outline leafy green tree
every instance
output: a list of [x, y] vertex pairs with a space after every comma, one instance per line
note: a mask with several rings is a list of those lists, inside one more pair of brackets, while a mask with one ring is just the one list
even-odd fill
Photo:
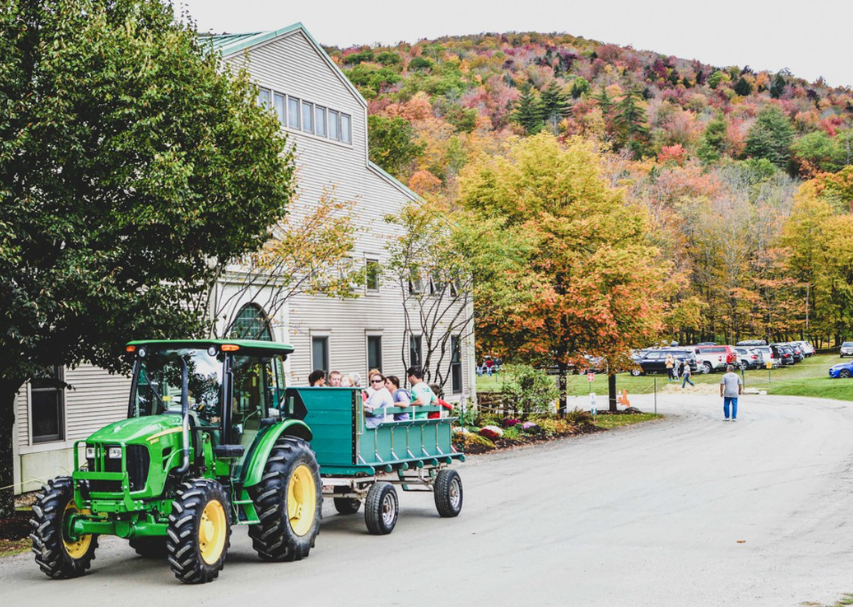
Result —
[[771, 97], [775, 99], [779, 99], [782, 95], [787, 84], [784, 71], [779, 71], [775, 76], [771, 85], [770, 90]]
[[589, 82], [585, 78], [581, 77], [576, 77], [572, 83], [571, 93], [572, 99], [577, 99], [589, 92], [590, 88], [591, 88]]
[[434, 67], [434, 63], [429, 59], [422, 56], [418, 56], [411, 60], [408, 66], [408, 70], [420, 70], [431, 69]]
[[567, 95], [563, 92], [557, 82], [552, 80], [546, 89], [542, 92], [540, 103], [543, 118], [551, 127], [553, 133], [557, 133], [559, 121], [570, 114], [570, 106]]
[[515, 105], [515, 109], [512, 116], [513, 121], [514, 121], [523, 127], [527, 135], [533, 135], [539, 132], [544, 126], [541, 105], [532, 88], [528, 85], [523, 88], [521, 94]]
[[399, 175], [415, 160], [422, 154], [426, 144], [418, 143], [416, 134], [411, 124], [406, 119], [399, 117], [389, 118], [373, 115], [368, 116], [369, 152], [370, 159], [392, 175]]
[[640, 92], [634, 89], [628, 91], [624, 97], [617, 106], [617, 113], [614, 119], [614, 124], [617, 130], [618, 142], [622, 147], [626, 147], [632, 151], [637, 159], [643, 156], [645, 148], [645, 143], [648, 139], [649, 131], [645, 106]]
[[715, 70], [709, 77], [707, 81], [710, 88], [715, 89], [719, 86], [720, 83], [724, 81], [727, 77], [725, 73], [720, 70]]
[[701, 161], [707, 164], [712, 164], [718, 161], [725, 152], [727, 141], [727, 123], [724, 115], [720, 112], [717, 116], [708, 123], [697, 150], [697, 155]]
[[360, 64], [358, 63], [374, 61], [375, 56], [373, 50], [368, 48], [359, 52], [348, 55], [342, 59], [344, 64], [349, 65]]
[[352, 83], [356, 85], [364, 96], [369, 99], [375, 98], [387, 87], [400, 81], [401, 75], [391, 67], [383, 67], [379, 68], [375, 65], [367, 64], [359, 64], [346, 72], [347, 76]]
[[376, 58], [377, 61], [383, 65], [387, 66], [391, 66], [398, 65], [402, 63], [402, 59], [400, 55], [393, 51], [384, 51], [379, 54]]
[[838, 172], [846, 163], [847, 158], [846, 150], [842, 147], [840, 137], [833, 138], [823, 131], [817, 131], [804, 135], [790, 145], [790, 149], [794, 156], [795, 163], [798, 167], [801, 173], [806, 173], [816, 170], [831, 172]]
[[741, 96], [747, 96], [751, 94], [753, 90], [753, 86], [748, 80], [743, 77], [740, 77], [735, 85], [734, 89], [735, 93]]
[[7, 0], [0, 12], [0, 108], [0, 203], [3, 226], [0, 251], [0, 518], [12, 508], [12, 429], [14, 395], [28, 379], [49, 376], [52, 368], [88, 362], [115, 371], [127, 370], [122, 347], [131, 337], [168, 338], [203, 336], [209, 328], [205, 294], [226, 262], [259, 248], [268, 238], [268, 227], [282, 216], [294, 190], [293, 160], [274, 115], [257, 104], [257, 91], [245, 73], [232, 73], [200, 39], [193, 25], [175, 23], [171, 6], [156, 0]]
[[746, 157], [765, 158], [780, 168], [784, 168], [788, 161], [790, 153], [789, 148], [793, 139], [794, 131], [789, 119], [777, 106], [768, 106], [759, 113], [755, 122], [748, 132], [745, 153]]

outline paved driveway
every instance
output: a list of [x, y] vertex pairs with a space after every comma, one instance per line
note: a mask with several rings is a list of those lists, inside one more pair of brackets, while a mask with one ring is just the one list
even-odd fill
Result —
[[[465, 484], [464, 510], [457, 519], [438, 519], [430, 495], [401, 494], [401, 517], [392, 536], [367, 536], [361, 517], [338, 516], [327, 510], [315, 551], [301, 563], [267, 564], [256, 559], [244, 529], [235, 531], [229, 561], [219, 580], [203, 587], [182, 586], [172, 576], [166, 564], [137, 558], [122, 540], [105, 539], [91, 574], [76, 580], [52, 581], [42, 576], [28, 555], [0, 561], [0, 583], [4, 605], [162, 605], [195, 604], [223, 606], [266, 605], [396, 605], [442, 607], [481, 605], [638, 606], [795, 606], [804, 601], [834, 602], [843, 592], [853, 592], [853, 525], [848, 523], [853, 505], [853, 407], [850, 403], [790, 397], [743, 397], [737, 424], [723, 422], [719, 397], [670, 395], [658, 398], [660, 410], [672, 415], [662, 422], [471, 459], [459, 467]], [[650, 401], [644, 397], [632, 399], [637, 406], [650, 410]]]

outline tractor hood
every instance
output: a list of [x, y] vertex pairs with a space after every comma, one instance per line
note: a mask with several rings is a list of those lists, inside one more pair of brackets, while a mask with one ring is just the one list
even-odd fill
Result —
[[169, 434], [181, 432], [181, 416], [177, 414], [167, 414], [169, 415], [148, 416], [124, 419], [108, 425], [92, 434], [86, 442], [99, 443], [138, 443]]

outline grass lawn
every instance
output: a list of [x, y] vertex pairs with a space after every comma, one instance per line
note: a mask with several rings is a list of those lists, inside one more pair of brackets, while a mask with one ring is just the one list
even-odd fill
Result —
[[[768, 379], [768, 370], [754, 370], [745, 372], [745, 387], [753, 387], [765, 390], [770, 394], [808, 396], [830, 398], [853, 401], [853, 379], [829, 379], [827, 372], [829, 367], [842, 361], [838, 355], [818, 355], [806, 359], [797, 365], [773, 369]], [[655, 381], [659, 391], [669, 383], [665, 374], [634, 377], [627, 373], [619, 373], [617, 377], [617, 390], [627, 389], [628, 394], [650, 394], [655, 391]], [[606, 375], [596, 375], [593, 382], [589, 382], [584, 374], [569, 376], [568, 383], [569, 395], [582, 396], [594, 391], [599, 395], [606, 395], [608, 391], [607, 379]], [[499, 374], [491, 377], [482, 376], [477, 378], [477, 390], [481, 392], [501, 390], [504, 376]], [[698, 374], [692, 375], [692, 381], [697, 384], [702, 383], [719, 384], [721, 373], [713, 373], [708, 375]]]
[[640, 414], [601, 415], [595, 417], [594, 425], [606, 429], [610, 429], [618, 427], [626, 426], [649, 421], [656, 419], [663, 418], [663, 415], [651, 413], [644, 413]]

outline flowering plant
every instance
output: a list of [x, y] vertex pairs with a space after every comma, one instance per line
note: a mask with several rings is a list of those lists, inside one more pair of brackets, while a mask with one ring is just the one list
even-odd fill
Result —
[[517, 419], [511, 418], [503, 420], [503, 425], [507, 428], [512, 427], [521, 423], [521, 421]]
[[491, 440], [495, 440], [502, 437], [504, 433], [502, 429], [496, 426], [485, 426], [479, 432], [480, 436], [482, 436]]

